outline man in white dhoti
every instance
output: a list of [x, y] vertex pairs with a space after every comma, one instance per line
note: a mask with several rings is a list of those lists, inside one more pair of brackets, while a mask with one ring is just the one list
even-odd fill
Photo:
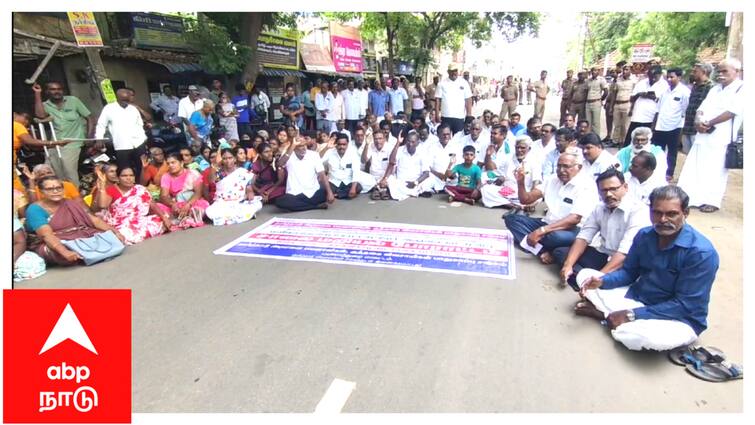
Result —
[[374, 187], [376, 182], [374, 178], [368, 174], [360, 170], [361, 161], [356, 149], [349, 146], [350, 141], [347, 135], [343, 133], [339, 133], [336, 137], [336, 148], [328, 151], [323, 158], [323, 163], [329, 182], [332, 191], [336, 199], [353, 199], [360, 193], [367, 193]]
[[424, 196], [428, 197], [432, 195], [432, 182], [429, 178], [430, 172], [430, 162], [427, 156], [417, 150], [417, 146], [419, 138], [418, 134], [414, 131], [410, 131], [407, 136], [405, 145], [401, 146], [401, 139], [392, 154], [389, 169], [393, 171], [388, 179], [388, 188], [391, 198], [400, 201], [410, 197]]
[[719, 210], [725, 192], [729, 171], [724, 167], [727, 145], [737, 137], [737, 133], [743, 121], [744, 99], [743, 83], [738, 77], [738, 73], [741, 68], [741, 63], [734, 59], [727, 59], [719, 64], [717, 78], [719, 83], [712, 87], [697, 111], [696, 122], [697, 135], [686, 159], [677, 184], [688, 193], [690, 198], [690, 206], [699, 207], [701, 212], [709, 213]]
[[708, 239], [687, 223], [689, 197], [679, 186], [665, 186], [654, 190], [651, 196], [650, 216], [652, 227], [643, 228], [638, 232], [621, 268], [608, 274], [585, 268], [576, 277], [582, 299], [575, 307], [576, 314], [603, 320], [610, 330], [613, 338], [631, 350], [651, 349], [661, 351], [692, 343], [707, 327], [707, 318], [710, 293], [719, 264], [718, 254]]
[[370, 199], [377, 200], [385, 200], [390, 199], [387, 182], [390, 175], [389, 165], [391, 153], [393, 152], [394, 145], [386, 142], [385, 132], [378, 131], [373, 134], [373, 141], [364, 141], [368, 144], [362, 153], [361, 161], [370, 176], [375, 179], [376, 183]]
[[518, 187], [515, 172], [521, 168], [525, 175], [525, 187], [527, 191], [531, 191], [533, 187], [542, 183], [541, 171], [542, 167], [538, 152], [533, 152], [531, 148], [532, 140], [527, 136], [521, 135], [516, 137], [514, 155], [506, 155], [501, 163], [497, 159], [494, 145], [489, 146], [486, 156], [486, 167], [490, 168], [493, 164], [497, 166], [491, 179], [490, 171], [484, 174], [483, 185], [480, 189], [483, 205], [490, 208], [500, 206], [511, 205], [513, 209], [512, 213], [524, 208], [518, 197]]

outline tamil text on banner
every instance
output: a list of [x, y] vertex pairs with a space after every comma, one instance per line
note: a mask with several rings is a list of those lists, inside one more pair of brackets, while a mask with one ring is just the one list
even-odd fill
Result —
[[403, 224], [395, 223], [337, 220], [289, 219], [276, 217], [214, 252], [220, 255], [231, 255], [378, 267], [440, 272], [505, 279], [515, 279], [515, 258], [513, 250], [513, 237], [508, 230]]
[[299, 54], [298, 41], [295, 34], [288, 32], [282, 32], [278, 33], [261, 33], [258, 38], [257, 43], [257, 52], [259, 59], [259, 63], [265, 67], [298, 70], [299, 68]]
[[333, 61], [336, 72], [345, 72], [360, 73], [363, 71], [362, 46], [360, 34], [358, 28], [341, 25], [335, 22], [330, 22], [330, 28], [331, 48]]
[[184, 29], [183, 19], [179, 17], [150, 13], [131, 13], [131, 17], [134, 37], [134, 41], [137, 47], [159, 47], [171, 49], [186, 49], [189, 47], [183, 37]]
[[631, 61], [634, 63], [644, 63], [650, 61], [652, 58], [654, 45], [647, 43], [633, 45], [632, 52], [632, 56]]
[[68, 17], [78, 46], [87, 47], [102, 47], [103, 43], [93, 12], [67, 12]]

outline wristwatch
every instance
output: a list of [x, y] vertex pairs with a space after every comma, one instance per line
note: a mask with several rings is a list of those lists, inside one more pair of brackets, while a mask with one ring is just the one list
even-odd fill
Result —
[[631, 310], [627, 310], [626, 316], [627, 316], [628, 321], [632, 322], [633, 321], [636, 319], [634, 311], [630, 309]]

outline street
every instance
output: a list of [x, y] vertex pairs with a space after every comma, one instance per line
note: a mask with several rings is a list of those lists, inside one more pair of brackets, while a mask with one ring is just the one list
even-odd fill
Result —
[[[401, 270], [212, 255], [212, 251], [281, 213], [267, 205], [252, 222], [224, 227], [208, 226], [155, 238], [128, 248], [119, 259], [95, 266], [51, 269], [41, 278], [16, 284], [16, 288], [131, 288], [133, 300], [133, 411], [139, 413], [166, 412], [313, 412], [334, 378], [357, 384], [344, 405], [343, 412], [404, 413], [433, 412], [741, 412], [743, 408], [743, 380], [717, 385], [694, 378], [658, 352], [631, 352], [612, 340], [606, 329], [590, 319], [575, 316], [571, 309], [579, 297], [570, 289], [560, 289], [557, 266], [542, 266], [534, 257], [517, 252], [517, 279], [510, 281]], [[742, 283], [742, 172], [731, 172], [722, 210], [712, 215], [693, 210], [688, 221], [710, 239], [719, 251], [721, 265], [712, 291], [708, 327], [699, 342], [721, 348], [733, 362], [743, 362]], [[443, 194], [432, 198], [374, 202], [363, 196], [351, 201], [338, 201], [329, 209], [290, 214], [285, 217], [367, 220], [423, 224], [502, 228], [501, 210], [467, 206], [451, 207]], [[544, 122], [558, 123], [558, 98], [549, 97]], [[483, 100], [474, 107], [477, 116], [486, 108], [499, 112], [500, 98]], [[524, 117], [530, 117], [532, 105], [518, 107]]]

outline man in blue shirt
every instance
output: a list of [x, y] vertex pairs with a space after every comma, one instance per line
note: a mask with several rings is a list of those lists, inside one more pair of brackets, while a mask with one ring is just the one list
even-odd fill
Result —
[[615, 339], [631, 350], [651, 349], [661, 351], [692, 343], [707, 327], [707, 318], [710, 293], [719, 264], [719, 257], [711, 242], [685, 222], [689, 212], [689, 197], [679, 186], [665, 186], [654, 189], [650, 196], [650, 210], [652, 226], [639, 230], [621, 268], [605, 275], [592, 269], [583, 269], [576, 278], [581, 287], [580, 296], [584, 298], [575, 308], [575, 313], [605, 321]]
[[238, 112], [237, 121], [238, 131], [239, 135], [246, 134], [251, 136], [252, 133], [250, 124], [251, 118], [250, 114], [249, 99], [249, 94], [246, 90], [244, 84], [237, 84], [235, 87], [238, 93], [238, 95], [232, 98], [231, 102], [236, 108]]
[[520, 113], [514, 112], [510, 117], [510, 126], [509, 131], [515, 136], [519, 135], [524, 134], [527, 129], [524, 125], [520, 123], [521, 117]]
[[375, 80], [373, 89], [368, 96], [368, 113], [372, 114], [378, 117], [383, 117], [386, 111], [386, 105], [390, 105], [390, 98], [387, 92], [383, 90], [381, 85], [380, 80]]

